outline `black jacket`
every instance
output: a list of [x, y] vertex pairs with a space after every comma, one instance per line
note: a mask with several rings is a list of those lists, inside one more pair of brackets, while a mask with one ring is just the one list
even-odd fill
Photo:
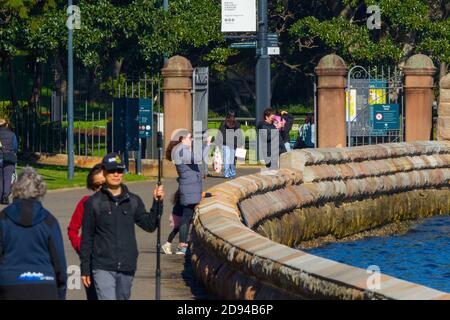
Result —
[[276, 144], [272, 142], [272, 137], [271, 130], [276, 130], [276, 135], [274, 135], [274, 139], [278, 139], [278, 156], [287, 151], [285, 147], [279, 130], [275, 126], [264, 121], [261, 121], [257, 123], [258, 139], [260, 138], [260, 129], [266, 130], [265, 135], [261, 135], [261, 138], [265, 137], [267, 141], [259, 141], [261, 150], [260, 152], [263, 152], [262, 156], [266, 163], [270, 163], [271, 161], [272, 153], [276, 153]]
[[0, 158], [7, 164], [15, 164], [17, 161], [17, 154], [18, 144], [16, 136], [9, 128], [4, 126], [0, 126]]
[[[219, 145], [224, 145], [229, 147], [235, 149], [239, 147], [244, 146], [245, 141], [244, 138], [243, 133], [240, 127], [240, 123], [236, 120], [236, 124], [233, 128], [227, 127], [224, 120], [221, 125], [219, 129], [220, 133], [221, 131], [221, 136], [216, 137], [216, 144]], [[232, 141], [227, 141], [227, 130], [233, 130], [234, 138]], [[228, 133], [231, 134], [231, 131]]]
[[292, 115], [288, 113], [288, 114], [283, 115], [282, 117], [286, 122], [284, 127], [282, 131], [281, 129], [281, 134], [283, 142], [283, 143], [290, 142], [290, 138], [289, 133], [291, 131], [294, 121], [294, 119]]
[[90, 269], [97, 269], [109, 271], [135, 272], [137, 264], [138, 251], [135, 233], [135, 223], [144, 230], [150, 232], [154, 231], [157, 226], [157, 202], [153, 201], [153, 206], [149, 214], [146, 211], [145, 206], [139, 196], [129, 192], [126, 186], [122, 184], [122, 194], [114, 198], [109, 190], [104, 186], [101, 190], [89, 198], [85, 204], [85, 210], [82, 225], [82, 237], [80, 249], [81, 270], [81, 274], [85, 276], [90, 275]]

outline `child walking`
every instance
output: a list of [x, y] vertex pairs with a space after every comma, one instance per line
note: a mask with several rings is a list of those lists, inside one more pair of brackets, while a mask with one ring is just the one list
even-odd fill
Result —
[[163, 245], [162, 246], [163, 252], [166, 254], [172, 254], [172, 248], [171, 250], [173, 240], [178, 233], [182, 222], [183, 210], [182, 206], [180, 205], [179, 196], [179, 190], [177, 190], [172, 201], [173, 205], [172, 213], [171, 214], [169, 218], [170, 225], [172, 229], [172, 230], [168, 237], [167, 242]]

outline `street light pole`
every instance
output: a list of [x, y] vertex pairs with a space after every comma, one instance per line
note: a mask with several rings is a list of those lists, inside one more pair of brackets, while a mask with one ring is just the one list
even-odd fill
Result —
[[[268, 54], [268, 7], [267, 0], [258, 0], [258, 22], [257, 45], [256, 84], [256, 123], [262, 120], [263, 113], [265, 109], [271, 106], [271, 81], [270, 58]], [[258, 159], [259, 157], [259, 142], [258, 144]]]
[[[168, 11], [169, 7], [169, 0], [163, 0], [163, 7], [165, 11]], [[164, 65], [165, 65], [168, 59], [168, 54], [166, 53], [168, 52], [164, 53]]]
[[[157, 246], [156, 244], [157, 253], [155, 277], [156, 281], [155, 288], [155, 300], [161, 300], [161, 226], [162, 204], [162, 200], [159, 199], [157, 202]], [[160, 117], [160, 107], [161, 103], [159, 99], [158, 101], [157, 127], [157, 137], [158, 159], [158, 179], [157, 184], [159, 187], [162, 183], [161, 181], [162, 175], [162, 161], [163, 135], [160, 129], [159, 123]], [[168, 11], [169, 4], [169, 0], [163, 0], [163, 7], [165, 11]], [[168, 58], [167, 53], [164, 53], [164, 64], [166, 63]]]
[[[68, 94], [67, 98], [68, 104], [68, 127], [67, 131], [68, 149], [68, 179], [71, 180], [74, 178], [74, 147], [73, 124], [74, 117], [73, 108], [73, 23], [68, 29]], [[69, 8], [72, 8], [72, 0], [68, 0], [68, 4]], [[72, 15], [68, 18], [72, 19], [73, 15], [73, 11], [69, 14]]]

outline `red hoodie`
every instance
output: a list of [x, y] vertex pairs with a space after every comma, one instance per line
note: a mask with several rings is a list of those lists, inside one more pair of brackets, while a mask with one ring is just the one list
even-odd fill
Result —
[[81, 238], [80, 231], [82, 226], [82, 222], [84, 214], [84, 205], [86, 201], [91, 197], [89, 196], [84, 196], [78, 203], [70, 221], [68, 229], [68, 236], [70, 240], [73, 247], [78, 254], [80, 252], [80, 248]]

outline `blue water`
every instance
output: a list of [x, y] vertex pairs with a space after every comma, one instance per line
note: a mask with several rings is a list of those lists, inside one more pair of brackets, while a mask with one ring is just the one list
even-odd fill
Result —
[[305, 251], [312, 254], [365, 269], [372, 264], [380, 266], [380, 272], [394, 277], [424, 285], [441, 291], [450, 292], [450, 216], [438, 216], [425, 219], [415, 225], [406, 234], [386, 237], [370, 237], [355, 241], [349, 242], [334, 243]]

